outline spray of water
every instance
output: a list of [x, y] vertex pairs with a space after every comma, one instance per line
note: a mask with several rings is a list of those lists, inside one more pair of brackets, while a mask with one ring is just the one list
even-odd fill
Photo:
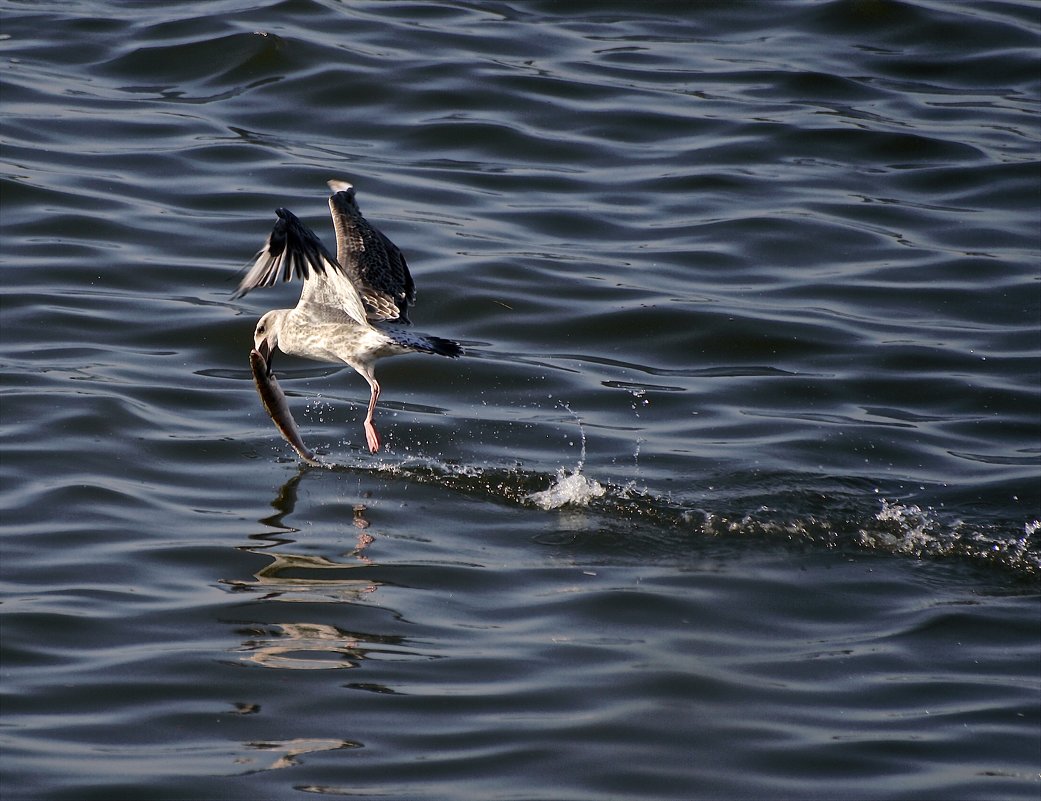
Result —
[[587, 506], [592, 499], [604, 496], [606, 491], [600, 483], [583, 475], [582, 471], [586, 460], [586, 437], [581, 418], [562, 400], [559, 404], [575, 419], [580, 435], [580, 453], [578, 461], [574, 469], [570, 471], [565, 468], [558, 469], [555, 479], [548, 489], [530, 494], [524, 499], [546, 510], [561, 508], [565, 506]]

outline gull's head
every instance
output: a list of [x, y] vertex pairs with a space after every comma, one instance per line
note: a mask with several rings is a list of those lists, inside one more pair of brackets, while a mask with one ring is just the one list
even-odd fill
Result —
[[278, 337], [287, 309], [269, 311], [263, 315], [257, 324], [254, 335], [255, 347], [267, 363], [270, 365], [271, 355], [278, 345]]

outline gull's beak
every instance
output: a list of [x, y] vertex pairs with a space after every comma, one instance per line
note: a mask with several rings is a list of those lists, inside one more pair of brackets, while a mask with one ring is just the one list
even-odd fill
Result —
[[272, 373], [271, 364], [272, 360], [270, 347], [267, 340], [263, 340], [257, 344], [257, 351], [262, 357], [264, 361], [267, 375], [270, 376]]

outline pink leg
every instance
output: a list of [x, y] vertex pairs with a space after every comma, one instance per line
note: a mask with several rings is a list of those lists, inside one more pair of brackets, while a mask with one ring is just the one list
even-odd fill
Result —
[[371, 391], [368, 409], [364, 424], [368, 447], [371, 453], [376, 453], [380, 447], [380, 439], [373, 422], [373, 417], [376, 404], [380, 394], [380, 388], [378, 383], [373, 377], [370, 381]]

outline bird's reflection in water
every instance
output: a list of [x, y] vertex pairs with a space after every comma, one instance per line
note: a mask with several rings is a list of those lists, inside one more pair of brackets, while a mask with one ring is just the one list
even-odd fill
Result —
[[[277, 495], [270, 505], [275, 510], [274, 514], [261, 518], [259, 522], [273, 529], [279, 529], [288, 533], [296, 533], [298, 529], [286, 524], [284, 519], [294, 513], [297, 501], [299, 483], [308, 471], [306, 467], [302, 467], [284, 484], [280, 487]], [[291, 544], [295, 540], [279, 537], [271, 532], [250, 536], [254, 541], [269, 543], [249, 546], [246, 550], [255, 551], [273, 547], [277, 545]], [[358, 503], [353, 506], [353, 526], [363, 532], [371, 525], [365, 517], [366, 508], [364, 504]], [[358, 534], [357, 547], [350, 555], [365, 559], [361, 551], [373, 542], [374, 538], [366, 534]]]
[[[355, 668], [375, 653], [391, 654], [396, 658], [419, 657], [403, 648], [404, 638], [397, 635], [349, 630], [337, 624], [348, 615], [343, 605], [356, 605], [368, 601], [382, 584], [367, 575], [374, 564], [364, 551], [376, 540], [368, 531], [370, 526], [363, 503], [354, 505], [352, 523], [356, 531], [354, 547], [338, 559], [288, 551], [297, 542], [293, 536], [298, 530], [285, 522], [294, 512], [298, 495], [298, 486], [307, 469], [302, 469], [281, 487], [272, 503], [275, 513], [259, 521], [274, 530], [251, 536], [254, 542], [242, 549], [268, 560], [250, 580], [226, 581], [235, 591], [256, 595], [254, 611], [263, 615], [265, 602], [278, 602], [315, 605], [325, 619], [272, 622], [255, 617], [239, 631], [247, 637], [236, 650], [247, 661], [265, 668], [307, 670]], [[364, 619], [371, 621], [373, 615], [367, 614]], [[337, 623], [328, 622], [330, 615]]]

